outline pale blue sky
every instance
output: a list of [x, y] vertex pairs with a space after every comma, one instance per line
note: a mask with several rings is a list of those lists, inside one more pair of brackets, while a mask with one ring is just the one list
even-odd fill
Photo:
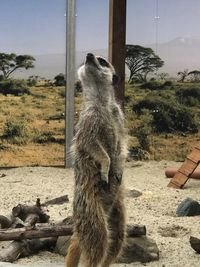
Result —
[[[27, 53], [32, 54], [59, 53], [65, 52], [65, 18], [66, 0], [0, 0], [0, 51], [5, 52]], [[165, 42], [180, 36], [196, 36], [200, 37], [200, 0], [158, 0], [159, 6], [158, 37], [158, 42]], [[77, 50], [103, 49], [107, 48], [108, 38], [108, 12], [109, 0], [77, 0]], [[127, 0], [127, 43], [150, 44], [155, 42], [155, 30], [156, 0]]]

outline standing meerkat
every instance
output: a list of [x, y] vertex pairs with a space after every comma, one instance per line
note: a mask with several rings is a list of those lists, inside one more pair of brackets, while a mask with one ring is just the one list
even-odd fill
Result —
[[76, 133], [73, 146], [74, 158], [75, 188], [74, 194], [73, 209], [74, 230], [70, 245], [67, 252], [66, 263], [66, 267], [77, 267], [81, 256], [84, 261], [86, 267], [96, 267], [100, 265], [103, 267], [108, 267], [116, 258], [120, 253], [125, 237], [125, 220], [123, 198], [122, 174], [125, 157], [124, 148], [125, 135], [123, 114], [115, 99], [113, 85], [116, 80], [115, 70], [111, 64], [101, 57], [96, 57], [92, 54], [87, 54], [84, 65], [79, 68], [78, 72], [78, 76], [82, 84], [84, 96], [84, 103], [76, 129]]

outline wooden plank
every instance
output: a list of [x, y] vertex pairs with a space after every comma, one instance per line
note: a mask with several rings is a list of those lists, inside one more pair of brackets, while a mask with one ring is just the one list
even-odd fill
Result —
[[200, 143], [199, 143], [194, 147], [200, 150]]
[[197, 167], [200, 162], [200, 143], [198, 143], [187, 157], [185, 161], [178, 170], [178, 171], [170, 181], [170, 182], [168, 185], [168, 187], [179, 188], [183, 188], [184, 185], [190, 177]]
[[198, 165], [192, 161], [187, 159], [186, 161], [185, 159], [185, 161], [178, 170], [179, 172], [189, 177], [191, 176], [191, 175], [194, 171]]
[[194, 148], [192, 152], [187, 156], [187, 160], [188, 159], [192, 161], [197, 164], [200, 162], [200, 151], [196, 148]]
[[182, 188], [189, 178], [189, 177], [183, 174], [178, 171], [172, 179], [171, 178], [169, 185], [168, 183], [168, 187], [171, 187], [179, 189]]
[[116, 87], [116, 97], [118, 101], [121, 104], [122, 108], [124, 104], [125, 88], [125, 54], [126, 32], [126, 0], [110, 0], [109, 13], [109, 60], [115, 68], [116, 72], [119, 77], [119, 82], [117, 86]]
[[178, 170], [177, 172], [172, 179], [171, 178], [169, 185], [168, 183], [168, 187], [178, 188], [182, 188], [193, 173], [197, 167], [200, 161], [200, 143], [194, 147], [194, 148], [192, 152], [188, 155], [186, 160], [185, 161]]

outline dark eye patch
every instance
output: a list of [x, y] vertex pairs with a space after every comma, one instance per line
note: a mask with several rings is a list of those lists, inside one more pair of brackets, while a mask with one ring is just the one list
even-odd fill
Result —
[[97, 59], [99, 62], [101, 66], [105, 67], [109, 67], [109, 66], [108, 62], [104, 59], [100, 57], [97, 57]]

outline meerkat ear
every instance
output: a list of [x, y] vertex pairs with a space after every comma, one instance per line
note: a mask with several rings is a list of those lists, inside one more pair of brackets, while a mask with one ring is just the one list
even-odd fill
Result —
[[113, 74], [112, 81], [112, 85], [114, 86], [118, 83], [119, 79], [119, 77], [115, 74]]

